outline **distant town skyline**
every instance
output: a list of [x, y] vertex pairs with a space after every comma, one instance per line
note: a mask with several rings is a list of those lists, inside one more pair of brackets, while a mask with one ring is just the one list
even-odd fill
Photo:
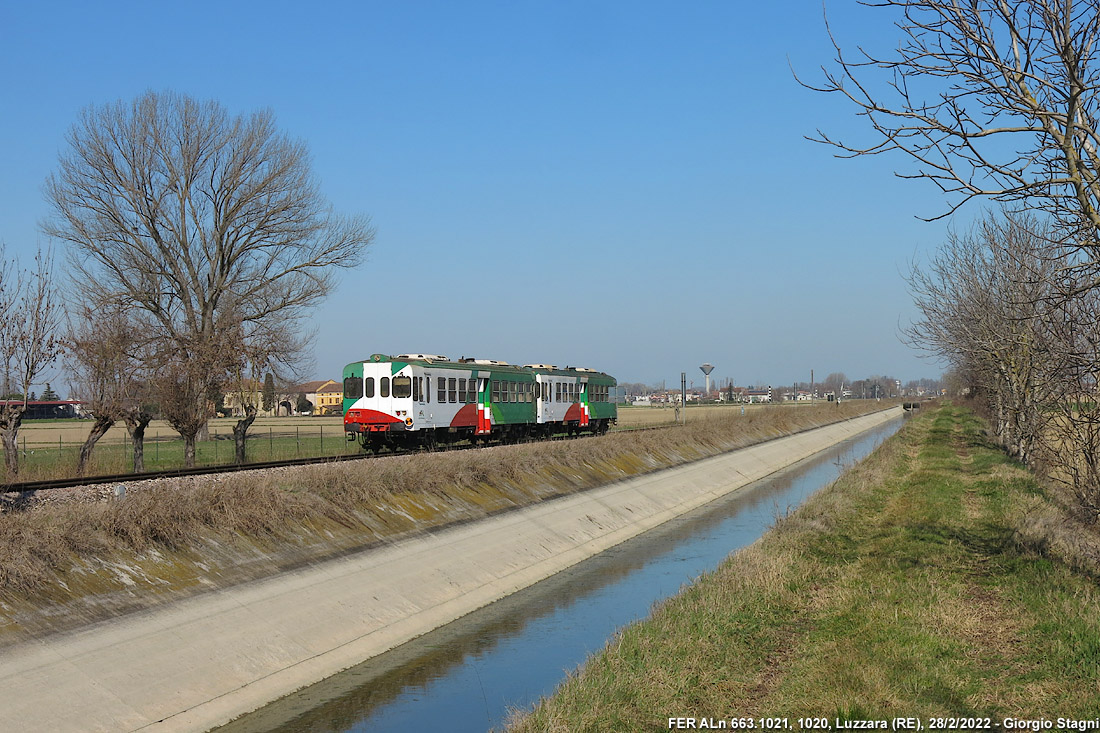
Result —
[[[943, 213], [943, 201], [926, 186], [893, 177], [908, 162], [899, 159], [837, 160], [829, 149], [804, 140], [819, 127], [852, 141], [868, 135], [842, 101], [800, 88], [790, 70], [812, 79], [832, 55], [819, 3], [767, 4], [556, 3], [551, 5], [335, 3], [307, 12], [289, 3], [194, 4], [9, 4], [0, 10], [0, 89], [10, 113], [0, 118], [0, 242], [25, 265], [45, 240], [37, 223], [50, 215], [41, 191], [81, 110], [155, 89], [218, 100], [234, 115], [270, 107], [283, 131], [309, 145], [318, 184], [338, 213], [371, 215], [379, 233], [364, 266], [343, 276], [339, 289], [315, 315], [315, 379], [337, 379], [345, 364], [373, 353], [424, 352], [593, 367], [629, 382], [678, 382], [681, 371], [702, 385], [698, 364], [712, 362], [715, 382], [788, 384], [836, 371], [856, 380], [883, 373], [905, 381], [941, 375], [942, 365], [919, 358], [896, 334], [914, 313], [901, 273], [942, 241], [949, 226], [968, 227], [977, 207], [931, 224], [915, 218]], [[831, 26], [843, 41], [892, 44], [888, 16], [846, 1], [827, 4]], [[62, 393], [68, 388], [61, 365], [46, 378]]]

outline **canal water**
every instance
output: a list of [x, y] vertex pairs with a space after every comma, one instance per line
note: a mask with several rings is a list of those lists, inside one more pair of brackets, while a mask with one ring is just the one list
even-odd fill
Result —
[[556, 686], [589, 655], [600, 650], [619, 628], [648, 615], [652, 606], [715, 567], [732, 552], [757, 540], [774, 522], [868, 454], [902, 426], [902, 417], [821, 453], [599, 555], [572, 568], [358, 666], [273, 703], [217, 730], [221, 733], [276, 731], [284, 733], [358, 733], [418, 730], [479, 731], [503, 728], [514, 711], [530, 708], [541, 696], [550, 695]]

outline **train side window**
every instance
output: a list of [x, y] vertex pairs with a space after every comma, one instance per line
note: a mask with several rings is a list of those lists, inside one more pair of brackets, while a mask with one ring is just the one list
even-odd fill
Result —
[[457, 378], [452, 377], [448, 379], [448, 401], [453, 403], [458, 401], [457, 394]]
[[437, 377], [437, 401], [440, 403], [446, 403], [446, 377]]
[[412, 382], [413, 392], [413, 398], [412, 396], [414, 402], [419, 402], [421, 398], [421, 382], [419, 377], [414, 377]]
[[478, 399], [477, 388], [477, 379], [472, 377], [468, 380], [468, 386], [467, 401], [472, 404], [477, 404]]
[[491, 380], [491, 402], [496, 403], [500, 402], [500, 384], [498, 380]]
[[466, 402], [466, 378], [458, 378], [457, 382], [459, 387], [457, 388], [458, 394], [458, 402], [462, 403]]
[[367, 377], [365, 380], [365, 397], [369, 398], [373, 398], [375, 395], [375, 381], [373, 377]]
[[392, 396], [395, 398], [408, 399], [411, 395], [411, 385], [412, 381], [410, 377], [404, 376], [395, 376], [392, 380]]
[[390, 390], [390, 381], [388, 377], [382, 377], [379, 381], [379, 396], [382, 398], [388, 398]]

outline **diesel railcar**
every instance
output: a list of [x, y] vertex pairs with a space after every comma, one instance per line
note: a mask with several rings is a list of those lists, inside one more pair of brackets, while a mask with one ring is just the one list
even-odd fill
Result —
[[429, 446], [468, 440], [474, 443], [548, 437], [560, 433], [605, 433], [617, 418], [616, 406], [610, 398], [616, 379], [593, 369], [542, 364], [512, 365], [501, 361], [466, 358], [453, 360], [441, 355], [417, 354], [385, 355], [376, 353], [365, 360], [346, 365], [343, 374], [345, 432], [349, 440], [357, 440], [364, 450], [376, 452], [383, 447]]

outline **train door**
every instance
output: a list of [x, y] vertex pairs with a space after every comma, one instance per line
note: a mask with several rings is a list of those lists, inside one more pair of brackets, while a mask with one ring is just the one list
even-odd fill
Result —
[[547, 382], [545, 382], [542, 374], [535, 374], [535, 389], [536, 417], [536, 424], [542, 424], [546, 422], [545, 412], [544, 397], [546, 393]]
[[417, 402], [416, 408], [419, 421], [425, 426], [434, 426], [434, 420], [432, 391], [434, 387], [432, 381], [434, 376], [426, 370], [422, 375], [420, 399]]
[[582, 427], [588, 427], [590, 419], [590, 410], [588, 388], [588, 377], [581, 377], [578, 387], [579, 391], [578, 401], [580, 404], [581, 412], [579, 425]]
[[490, 396], [490, 372], [481, 371], [477, 373], [477, 419], [475, 435], [487, 435], [491, 433], [492, 422]]

